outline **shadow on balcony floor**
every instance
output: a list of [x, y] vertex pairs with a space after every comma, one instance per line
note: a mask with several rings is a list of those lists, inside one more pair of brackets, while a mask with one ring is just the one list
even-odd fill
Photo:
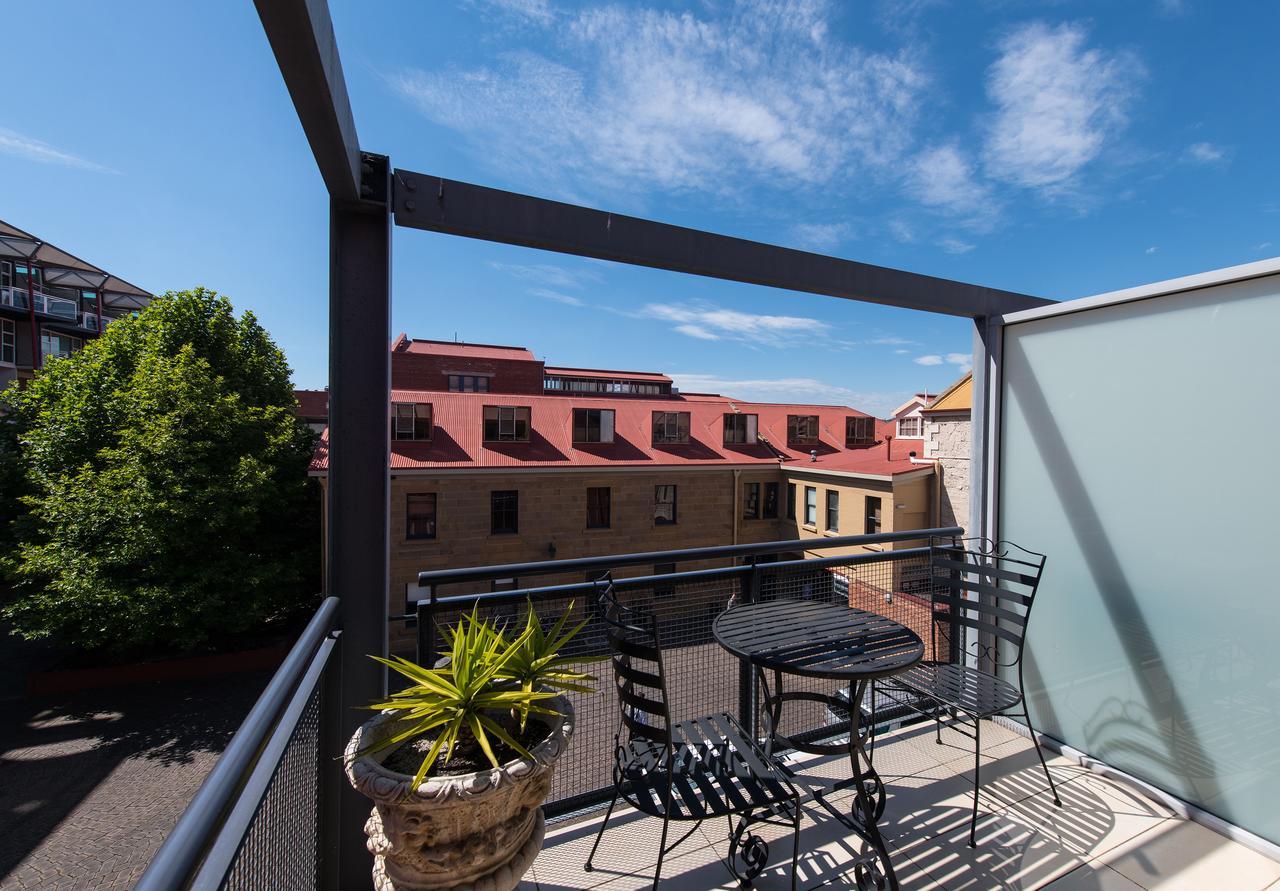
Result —
[[[984, 750], [977, 849], [966, 846], [973, 788], [973, 755], [966, 738], [945, 730], [942, 745], [935, 744], [931, 727], [908, 728], [883, 738], [874, 756], [891, 794], [881, 828], [891, 849], [903, 889], [1128, 889], [1225, 887], [1258, 891], [1280, 881], [1280, 865], [1202, 826], [1177, 818], [1170, 810], [1122, 784], [1094, 775], [1060, 755], [1049, 760], [1064, 807], [1054, 807], [1030, 742], [1009, 729], [983, 723]], [[627, 811], [610, 822], [591, 874], [581, 868], [599, 825], [600, 814], [550, 828], [545, 847], [521, 888], [555, 891], [600, 888], [617, 891], [650, 887], [661, 821]], [[817, 807], [809, 806], [802, 826], [798, 888], [856, 888], [848, 867], [858, 848], [843, 826]], [[738, 886], [721, 859], [727, 854], [727, 825], [708, 822], [665, 860], [662, 889], [732, 889]], [[760, 889], [790, 888], [790, 843], [787, 829], [766, 827], [760, 832], [770, 844], [770, 866], [755, 884]], [[803, 759], [794, 765], [802, 772], [842, 777], [848, 764], [839, 759]], [[847, 808], [851, 792], [830, 799]]]

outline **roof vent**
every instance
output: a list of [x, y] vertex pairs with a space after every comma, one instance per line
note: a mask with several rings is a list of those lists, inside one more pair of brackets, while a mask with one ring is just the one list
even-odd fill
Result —
[[816, 463], [818, 459], [816, 450], [811, 450], [809, 454], [810, 456], [810, 461]]

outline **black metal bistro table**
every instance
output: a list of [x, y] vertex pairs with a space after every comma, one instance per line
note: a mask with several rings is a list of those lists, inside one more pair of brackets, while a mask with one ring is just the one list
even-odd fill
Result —
[[[732, 606], [714, 620], [713, 633], [719, 645], [753, 665], [760, 680], [768, 732], [767, 749], [781, 748], [822, 755], [848, 754], [853, 776], [838, 782], [805, 783], [816, 801], [866, 842], [861, 856], [854, 862], [854, 874], [860, 889], [898, 888], [896, 876], [877, 824], [885, 808], [885, 789], [869, 757], [867, 746], [873, 727], [862, 728], [860, 704], [871, 681], [900, 673], [920, 660], [925, 650], [920, 636], [904, 626], [880, 615], [839, 604], [790, 599], [782, 599]], [[828, 744], [789, 739], [778, 732], [784, 702], [801, 700], [818, 702], [849, 713], [849, 742]], [[783, 675], [837, 680], [849, 683], [848, 701], [810, 691], [783, 691]], [[850, 813], [845, 815], [825, 798], [828, 793], [852, 787], [857, 791]]]

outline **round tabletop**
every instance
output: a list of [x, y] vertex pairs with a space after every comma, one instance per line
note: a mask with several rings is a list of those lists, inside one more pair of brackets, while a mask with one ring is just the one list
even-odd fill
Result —
[[896, 674], [922, 659], [924, 644], [915, 632], [884, 616], [840, 604], [787, 599], [737, 605], [720, 614], [713, 623], [713, 636], [726, 650], [763, 668], [801, 676], [846, 680], [869, 680]]

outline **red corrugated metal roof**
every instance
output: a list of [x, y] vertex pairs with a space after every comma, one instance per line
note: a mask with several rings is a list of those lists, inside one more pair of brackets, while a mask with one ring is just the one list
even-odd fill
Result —
[[[884, 444], [850, 449], [844, 447], [845, 418], [867, 416], [847, 406], [795, 405], [747, 402], [720, 397], [637, 399], [393, 390], [392, 401], [432, 403], [435, 430], [431, 442], [392, 441], [391, 469], [549, 468], [586, 466], [619, 467], [778, 465], [780, 460], [766, 444], [723, 445], [723, 416], [736, 406], [740, 413], [758, 414], [758, 432], [782, 455], [784, 466], [880, 475], [903, 473], [921, 468], [908, 460], [906, 443], [894, 441], [892, 462], [887, 459]], [[487, 405], [528, 406], [531, 410], [532, 437], [528, 443], [483, 443], [483, 408]], [[615, 442], [606, 444], [575, 444], [571, 442], [573, 408], [612, 409], [615, 413]], [[652, 444], [652, 414], [656, 411], [681, 411], [690, 413], [690, 443], [677, 445]], [[791, 449], [786, 444], [788, 414], [819, 415], [820, 443]], [[327, 463], [327, 432], [311, 468], [324, 471]], [[810, 462], [810, 448], [818, 452], [818, 462]]]
[[411, 353], [474, 358], [501, 359], [524, 361], [537, 361], [531, 351], [523, 347], [413, 339], [400, 349]]
[[548, 375], [594, 379], [633, 380], [671, 383], [671, 378], [661, 373], [594, 369], [588, 369], [565, 367], [548, 367], [543, 370]]

